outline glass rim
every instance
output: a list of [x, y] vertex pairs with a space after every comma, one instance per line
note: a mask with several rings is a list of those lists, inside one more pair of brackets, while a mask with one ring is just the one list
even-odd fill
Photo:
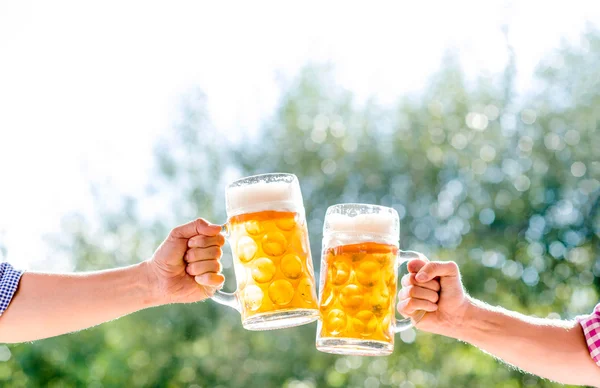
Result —
[[382, 205], [363, 203], [355, 203], [349, 202], [351, 203], [340, 203], [329, 206], [326, 211], [326, 215], [330, 213], [333, 209], [338, 208], [344, 207], [357, 208], [372, 208], [390, 212], [399, 219], [400, 218], [397, 210], [392, 207]]
[[295, 180], [299, 180], [295, 174], [291, 173], [277, 172], [270, 173], [258, 174], [239, 178], [231, 182], [227, 185], [227, 189], [240, 186], [242, 184], [247, 181], [255, 180], [258, 181], [264, 181], [260, 178], [275, 177], [290, 177], [291, 179], [289, 183], [293, 182]]

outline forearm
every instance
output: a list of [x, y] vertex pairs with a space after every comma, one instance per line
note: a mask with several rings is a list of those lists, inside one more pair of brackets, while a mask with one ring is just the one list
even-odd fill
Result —
[[533, 318], [499, 308], [486, 305], [478, 301], [472, 301], [467, 311], [463, 324], [459, 327], [448, 329], [447, 335], [472, 344], [512, 365], [531, 373], [566, 384], [592, 385], [597, 386], [600, 382], [600, 368], [594, 363], [589, 354], [582, 329], [577, 322]]
[[50, 337], [87, 328], [157, 304], [145, 271], [146, 262], [128, 267], [92, 273], [74, 274], [55, 274], [25, 273], [22, 277], [17, 292], [8, 308], [0, 318], [0, 342], [9, 343], [29, 341]]

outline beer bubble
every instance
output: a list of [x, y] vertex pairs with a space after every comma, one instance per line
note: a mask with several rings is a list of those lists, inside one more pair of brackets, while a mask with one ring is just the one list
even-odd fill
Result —
[[376, 317], [371, 311], [363, 310], [356, 314], [355, 318], [352, 319], [352, 323], [354, 330], [364, 337], [369, 336], [374, 333], [377, 328], [378, 322]]
[[301, 276], [302, 272], [302, 265], [301, 261], [299, 257], [293, 254], [289, 254], [284, 256], [280, 263], [281, 270], [286, 277], [290, 279], [297, 279]]
[[325, 286], [323, 290], [323, 294], [321, 298], [321, 302], [320, 306], [321, 310], [325, 310], [326, 309], [332, 304], [335, 299], [334, 293], [333, 292], [333, 288]]
[[346, 316], [344, 312], [338, 309], [333, 309], [328, 313], [325, 321], [325, 325], [327, 329], [327, 331], [333, 335], [337, 335], [345, 331], [347, 324], [347, 320]]
[[285, 305], [289, 303], [292, 299], [294, 295], [294, 288], [290, 282], [286, 280], [280, 279], [275, 281], [269, 286], [268, 290], [268, 294], [273, 303], [279, 305]]
[[380, 266], [382, 268], [386, 267], [386, 266], [390, 265], [390, 257], [391, 255], [386, 253], [384, 254], [380, 253], [376, 253], [371, 256], [373, 256], [373, 260], [377, 262]]
[[272, 260], [266, 257], [262, 257], [257, 259], [253, 262], [252, 275], [253, 279], [259, 283], [263, 283], [268, 282], [272, 280], [274, 276], [276, 271], [276, 267]]
[[243, 294], [243, 302], [246, 310], [255, 311], [259, 309], [262, 304], [263, 297], [264, 295], [262, 289], [255, 285], [249, 285], [244, 289]]
[[302, 299], [306, 302], [310, 303], [316, 299], [316, 296], [314, 290], [313, 282], [307, 277], [305, 277], [299, 282], [298, 287], [298, 292], [299, 292]]
[[334, 261], [331, 265], [331, 275], [333, 284], [337, 285], [341, 285], [345, 284], [348, 280], [350, 276], [351, 270], [351, 266], [344, 261]]
[[289, 231], [293, 229], [296, 225], [296, 221], [294, 217], [285, 217], [287, 218], [282, 218], [277, 220], [276, 222], [276, 226], [280, 229], [285, 231]]
[[371, 310], [375, 315], [380, 316], [387, 313], [390, 306], [391, 300], [389, 291], [387, 287], [375, 287], [372, 291], [368, 298], [368, 302], [371, 306]]
[[371, 287], [375, 285], [381, 278], [381, 274], [379, 270], [379, 264], [375, 262], [370, 260], [365, 261], [361, 262], [356, 270], [356, 278], [359, 283], [367, 287]]
[[357, 308], [361, 305], [363, 301], [363, 297], [362, 292], [360, 287], [354, 284], [349, 284], [343, 288], [341, 292], [340, 301], [343, 307], [352, 309]]
[[238, 240], [237, 247], [237, 255], [240, 260], [241, 261], [246, 263], [251, 261], [254, 257], [258, 249], [257, 245], [253, 239], [247, 236], [243, 236]]
[[382, 332], [384, 336], [387, 340], [393, 341], [394, 334], [393, 331], [392, 320], [395, 319], [390, 313], [383, 318], [381, 325]]
[[264, 252], [271, 256], [278, 256], [282, 255], [285, 251], [287, 247], [287, 241], [285, 237], [282, 233], [278, 232], [269, 232], [262, 238], [262, 247]]
[[396, 289], [397, 279], [397, 274], [395, 273], [391, 273], [385, 280], [385, 284], [389, 287]]
[[263, 230], [263, 228], [260, 222], [255, 220], [250, 220], [245, 223], [245, 228], [247, 232], [251, 235], [256, 235], [260, 234]]

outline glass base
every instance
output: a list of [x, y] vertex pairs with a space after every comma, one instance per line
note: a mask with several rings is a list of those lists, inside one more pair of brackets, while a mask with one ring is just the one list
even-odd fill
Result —
[[390, 355], [393, 351], [393, 343], [370, 340], [362, 340], [351, 338], [317, 338], [316, 345], [317, 350], [328, 353], [344, 355], [377, 356], [383, 356]]
[[265, 313], [254, 315], [248, 318], [242, 322], [244, 328], [248, 330], [258, 331], [279, 329], [293, 327], [302, 325], [316, 321], [319, 317], [319, 311], [316, 309], [295, 309], [291, 310], [287, 310]]

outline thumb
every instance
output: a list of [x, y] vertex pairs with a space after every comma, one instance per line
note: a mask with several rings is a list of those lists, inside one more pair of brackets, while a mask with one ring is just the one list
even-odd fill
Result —
[[431, 280], [437, 277], [458, 277], [460, 272], [456, 263], [451, 261], [449, 262], [441, 262], [437, 261], [427, 263], [422, 267], [415, 277], [418, 282], [426, 282]]

